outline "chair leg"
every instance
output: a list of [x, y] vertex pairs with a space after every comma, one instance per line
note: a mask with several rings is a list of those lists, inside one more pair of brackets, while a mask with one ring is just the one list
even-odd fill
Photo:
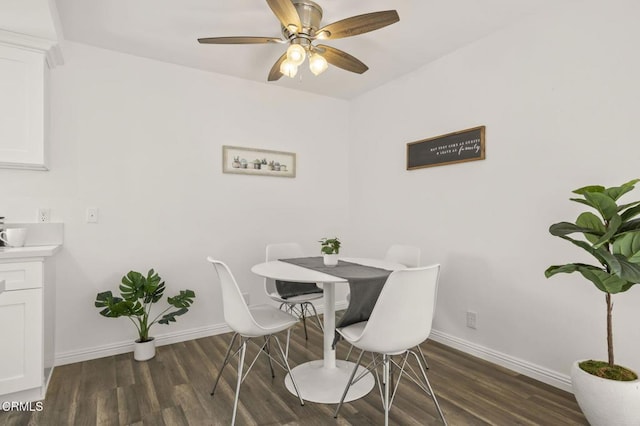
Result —
[[289, 359], [288, 358], [288, 354], [289, 350], [290, 340], [291, 328], [290, 328], [288, 329], [287, 330], [286, 347], [285, 354], [285, 358]]
[[306, 317], [305, 313], [306, 307], [304, 303], [302, 304], [300, 304], [301, 316], [301, 317], [303, 324], [305, 336], [305, 340], [308, 340], [308, 335], [306, 323]]
[[275, 375], [271, 357], [270, 352], [270, 344], [268, 336], [264, 336], [265, 344], [264, 349], [268, 356], [268, 360], [272, 378], [275, 378]]
[[348, 381], [342, 396], [334, 414], [334, 418], [337, 418], [340, 409], [343, 404], [347, 394], [351, 386], [357, 370], [360, 365], [360, 363], [364, 353], [364, 350], [361, 350], [360, 354], [356, 362], [350, 377]]
[[424, 365], [425, 369], [429, 369], [429, 366], [426, 360], [426, 358], [424, 354], [420, 345], [417, 345], [418, 351]]
[[389, 420], [389, 389], [390, 385], [389, 380], [389, 355], [383, 354], [383, 373], [384, 395], [385, 426], [388, 426]]
[[316, 309], [313, 303], [309, 302], [307, 302], [307, 305], [311, 307], [312, 310], [317, 322], [320, 329], [320, 330], [324, 331], [323, 325], [322, 322], [319, 317]]
[[353, 350], [354, 346], [352, 345], [351, 344], [347, 354], [345, 358], [345, 361], [348, 361], [351, 354]]
[[431, 386], [426, 374], [425, 370], [422, 365], [416, 353], [412, 351], [409, 351], [416, 359], [420, 368], [423, 378], [428, 388], [435, 405], [443, 423], [446, 426], [447, 424], [443, 413], [438, 402], [435, 394]]
[[232, 348], [236, 338], [237, 338], [238, 334], [239, 333], [234, 333], [228, 347], [222, 366], [221, 366], [214, 384], [211, 394], [213, 396], [217, 386], [222, 373], [225, 367], [229, 362], [229, 359]]
[[304, 406], [304, 401], [301, 396], [294, 378], [293, 374], [291, 370], [286, 356], [280, 343], [278, 338], [274, 335], [271, 336], [275, 339], [279, 349], [280, 353], [281, 356], [291, 379], [294, 388], [302, 406]]
[[242, 377], [244, 360], [246, 352], [247, 342], [247, 338], [242, 338], [242, 344], [238, 364], [238, 375], [234, 403], [232, 419], [231, 425], [234, 426], [237, 412], [237, 408], [239, 396], [240, 388], [242, 381]]

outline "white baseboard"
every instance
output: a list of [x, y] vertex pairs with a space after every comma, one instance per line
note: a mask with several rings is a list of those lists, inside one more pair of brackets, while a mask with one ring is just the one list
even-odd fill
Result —
[[[568, 392], [572, 392], [570, 377], [531, 363], [436, 330], [432, 330], [430, 339], [443, 344], [514, 371]], [[56, 354], [55, 362], [56, 366], [74, 363], [125, 353], [133, 351], [133, 341], [122, 341], [110, 344]], [[156, 345], [161, 346], [211, 336], [226, 333], [232, 330], [224, 323], [170, 333], [156, 335]], [[346, 309], [347, 301], [336, 302], [336, 310]], [[323, 304], [317, 304], [316, 308], [320, 314], [323, 310]]]
[[[122, 341], [115, 343], [78, 350], [60, 353], [56, 353], [55, 362], [56, 366], [74, 363], [130, 352], [133, 352], [133, 341]], [[219, 324], [215, 325], [190, 329], [172, 333], [168, 333], [155, 336], [156, 345], [161, 346], [191, 340], [230, 332], [232, 330], [225, 324]]]
[[572, 393], [570, 377], [520, 359], [447, 334], [433, 329], [430, 338], [430, 339], [479, 358], [501, 366], [527, 376], [565, 391]]
[[[122, 341], [104, 345], [60, 353], [56, 353], [54, 365], [58, 366], [116, 355], [124, 353], [133, 352], [133, 341]], [[227, 325], [223, 323], [170, 333], [155, 335], [156, 346], [161, 346], [216, 335], [226, 333], [232, 331]], [[345, 301], [336, 302], [336, 310], [346, 309], [348, 303]], [[314, 304], [319, 313], [323, 312], [324, 304]]]

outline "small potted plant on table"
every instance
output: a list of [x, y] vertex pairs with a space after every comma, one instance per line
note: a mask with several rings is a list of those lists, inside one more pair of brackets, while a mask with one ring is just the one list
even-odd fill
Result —
[[321, 244], [321, 252], [323, 255], [323, 261], [326, 266], [336, 266], [338, 263], [338, 256], [341, 243], [337, 236], [333, 238], [324, 238], [318, 242], [322, 243]]
[[[640, 420], [640, 383], [635, 372], [614, 363], [612, 321], [613, 295], [624, 292], [640, 281], [640, 219], [636, 218], [640, 213], [640, 201], [618, 205], [618, 198], [630, 191], [639, 180], [633, 180], [618, 187], [588, 186], [572, 191], [582, 197], [570, 200], [592, 207], [599, 215], [585, 211], [579, 215], [575, 223], [562, 222], [552, 225], [549, 230], [551, 234], [568, 241], [586, 251], [598, 261], [598, 266], [580, 263], [550, 266], [544, 273], [547, 278], [559, 273], [569, 273], [578, 272], [605, 294], [607, 326], [607, 339], [608, 361], [583, 360], [574, 362], [571, 372], [572, 387], [579, 406], [592, 426], [618, 425], [638, 425]], [[583, 239], [573, 239], [569, 234], [582, 234]]]
[[[139, 338], [135, 341], [134, 354], [134, 359], [138, 361], [144, 361], [155, 357], [155, 344], [154, 337], [149, 336], [149, 328], [157, 322], [161, 324], [168, 324], [176, 321], [176, 317], [185, 314], [195, 298], [195, 293], [191, 290], [181, 290], [178, 295], [166, 298], [170, 306], [152, 318], [151, 313], [151, 307], [162, 298], [166, 285], [152, 268], [146, 276], [136, 271], [131, 271], [125, 275], [119, 288], [122, 297], [114, 297], [111, 291], [99, 292], [96, 297], [95, 306], [102, 309], [100, 315], [111, 318], [126, 317], [133, 322], [138, 332]], [[176, 310], [168, 312], [173, 306]]]

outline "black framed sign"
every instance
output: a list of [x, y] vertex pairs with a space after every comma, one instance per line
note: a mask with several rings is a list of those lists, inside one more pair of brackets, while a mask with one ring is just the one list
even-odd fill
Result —
[[485, 126], [476, 127], [414, 142], [407, 143], [407, 170], [412, 170], [416, 169], [485, 159]]

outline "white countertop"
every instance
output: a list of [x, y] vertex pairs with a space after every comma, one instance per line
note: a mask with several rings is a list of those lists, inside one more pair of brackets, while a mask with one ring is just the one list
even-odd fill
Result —
[[11, 247], [0, 247], [0, 260], [22, 258], [49, 257], [55, 254], [61, 249], [62, 245], [44, 245], [42, 246]]

